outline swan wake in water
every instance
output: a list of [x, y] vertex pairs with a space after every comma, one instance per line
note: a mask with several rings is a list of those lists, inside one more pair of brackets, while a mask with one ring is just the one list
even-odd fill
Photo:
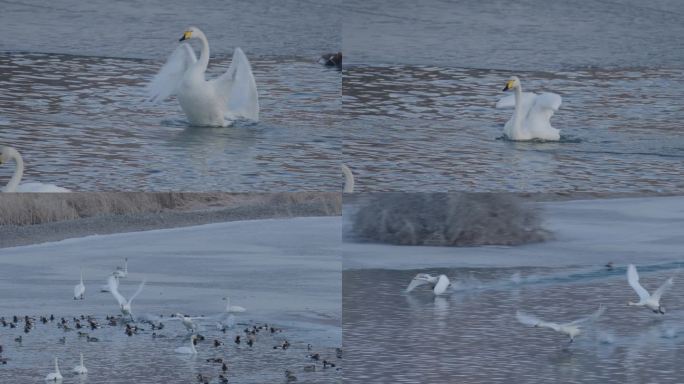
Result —
[[450, 287], [451, 283], [447, 276], [442, 274], [443, 275], [434, 276], [424, 273], [418, 273], [412, 280], [406, 290], [407, 293], [413, 291], [417, 287], [423, 285], [428, 284], [432, 287], [434, 295], [440, 295], [444, 293]]
[[534, 316], [518, 311], [516, 313], [516, 317], [519, 322], [525, 325], [536, 327], [548, 328], [560, 333], [567, 335], [572, 343], [576, 337], [582, 333], [580, 326], [597, 320], [605, 311], [605, 306], [600, 306], [598, 310], [592, 314], [590, 316], [566, 323], [557, 323], [544, 321]]
[[553, 93], [543, 93], [538, 95], [530, 92], [522, 92], [519, 77], [513, 76], [507, 81], [503, 90], [514, 90], [514, 95], [508, 96], [503, 98], [496, 104], [496, 108], [514, 108], [514, 113], [504, 126], [504, 134], [508, 139], [518, 141], [527, 141], [535, 139], [550, 141], [558, 141], [560, 138], [560, 131], [552, 127], [550, 123], [550, 119], [559, 108], [562, 100], [560, 95]]
[[11, 147], [5, 147], [0, 147], [0, 165], [13, 161], [15, 162], [15, 170], [10, 180], [2, 190], [2, 192], [38, 192], [53, 193], [57, 192], [61, 193], [66, 192], [70, 192], [68, 189], [62, 188], [52, 184], [34, 183], [28, 183], [20, 184], [23, 176], [24, 167], [24, 163], [22, 158], [18, 151]]
[[205, 35], [199, 28], [191, 27], [184, 32], [180, 40], [200, 39], [201, 43], [201, 52], [198, 60], [189, 43], [183, 43], [175, 50], [161, 69], [148, 86], [151, 102], [161, 101], [175, 95], [191, 125], [222, 127], [228, 126], [234, 120], [241, 118], [255, 121], [259, 121], [259, 105], [256, 84], [248, 59], [240, 48], [235, 49], [230, 67], [224, 74], [215, 79], [207, 81], [205, 75], [209, 60], [209, 44]]
[[628, 284], [635, 290], [638, 295], [640, 300], [637, 302], [628, 302], [628, 305], [633, 306], [643, 306], [653, 311], [654, 313], [665, 314], [665, 309], [660, 304], [661, 297], [666, 290], [673, 285], [673, 278], [668, 279], [651, 295], [647, 290], [640, 285], [638, 273], [636, 268], [633, 264], [629, 264], [627, 272]]

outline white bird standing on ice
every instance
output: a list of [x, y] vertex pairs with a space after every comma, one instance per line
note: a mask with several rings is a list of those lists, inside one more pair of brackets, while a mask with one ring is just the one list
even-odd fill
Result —
[[243, 118], [255, 121], [259, 121], [259, 105], [256, 84], [248, 59], [240, 48], [235, 48], [231, 64], [224, 74], [215, 79], [207, 81], [205, 75], [209, 60], [209, 44], [205, 35], [198, 27], [190, 27], [183, 34], [179, 41], [199, 39], [201, 43], [201, 50], [199, 60], [188, 43], [181, 44], [172, 54], [148, 87], [151, 102], [161, 101], [175, 95], [190, 124], [198, 126], [226, 127], [234, 119]]
[[197, 336], [193, 334], [190, 339], [190, 347], [186, 347], [186, 346], [176, 348], [174, 351], [179, 354], [191, 354], [193, 355], [198, 353], [198, 352], [195, 347], [195, 343]]
[[88, 373], [88, 371], [84, 364], [84, 358], [82, 352], [80, 355], [80, 364], [75, 366], [73, 369], [73, 372], [80, 375], [83, 375]]
[[18, 151], [12, 147], [0, 146], [0, 165], [13, 161], [15, 162], [15, 170], [9, 181], [3, 189], [2, 187], [2, 192], [20, 192], [24, 193], [29, 192], [61, 193], [66, 192], [71, 192], [67, 189], [51, 184], [36, 183], [36, 182], [20, 184], [23, 176], [24, 168], [24, 163], [22, 158]]
[[634, 306], [644, 306], [655, 312], [653, 313], [665, 314], [665, 309], [660, 304], [661, 297], [666, 290], [673, 285], [673, 278], [671, 277], [664, 282], [652, 295], [647, 290], [640, 285], [639, 278], [636, 267], [632, 264], [629, 264], [627, 272], [628, 284], [635, 290], [639, 297], [639, 302], [633, 302], [629, 301], [627, 305]]
[[434, 294], [437, 295], [443, 294], [448, 289], [451, 284], [450, 280], [444, 275], [433, 276], [429, 274], [423, 273], [418, 273], [412, 280], [406, 290], [407, 293], [412, 291], [417, 287], [422, 285], [429, 284], [432, 286]]
[[83, 280], [83, 273], [81, 268], [80, 277], [80, 283], [75, 286], [74, 289], [74, 300], [83, 300], [84, 298], [85, 290], [85, 286]]
[[63, 378], [59, 369], [57, 356], [56, 358], [55, 356], [54, 363], [55, 367], [55, 371], [50, 373], [46, 376], [45, 381], [54, 382], [61, 382]]
[[113, 276], [108, 277], [108, 286], [110, 291], [118, 303], [121, 311], [124, 316], [130, 316], [132, 321], [133, 319], [131, 308], [131, 305], [133, 301], [141, 292], [145, 284], [144, 280], [141, 282], [137, 290], [131, 297], [128, 301], [119, 293], [118, 288], [118, 280]]
[[582, 333], [580, 326], [586, 323], [595, 321], [599, 317], [605, 312], [605, 306], [600, 306], [598, 310], [592, 314], [590, 316], [566, 323], [557, 323], [544, 321], [534, 316], [526, 314], [520, 311], [517, 311], [516, 316], [517, 320], [522, 324], [536, 327], [542, 327], [551, 329], [555, 331], [569, 336], [571, 344], [574, 340], [574, 338]]
[[496, 105], [496, 108], [514, 108], [514, 113], [504, 126], [504, 133], [507, 138], [511, 140], [522, 141], [537, 139], [549, 141], [556, 141], [560, 140], [560, 131], [550, 125], [550, 119], [559, 108], [562, 101], [561, 96], [554, 93], [543, 93], [538, 95], [530, 92], [522, 92], [519, 77], [513, 76], [506, 83], [503, 91], [514, 90], [514, 95], [502, 98]]

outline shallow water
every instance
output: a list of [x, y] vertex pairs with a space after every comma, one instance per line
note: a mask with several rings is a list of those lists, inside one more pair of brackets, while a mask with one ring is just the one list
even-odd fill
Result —
[[682, 131], [684, 87], [684, 70], [648, 68], [573, 70], [550, 72], [518, 72], [525, 91], [553, 91], [563, 96], [562, 108], [551, 118], [552, 125], [562, 130], [560, 143], [516, 142], [501, 140], [503, 125], [510, 117], [512, 110], [496, 110], [493, 105], [505, 95], [501, 90], [506, 79], [514, 73], [508, 71], [450, 68], [431, 66], [394, 66], [372, 65], [345, 68], [343, 83], [343, 104], [347, 124], [343, 146], [343, 159], [357, 175], [356, 187], [361, 191], [434, 191], [457, 190], [484, 191], [556, 191], [629, 192], [684, 191], [681, 172], [684, 161], [684, 141]]
[[[680, 364], [684, 330], [681, 326], [684, 315], [683, 285], [677, 283], [662, 297], [667, 313], [661, 316], [642, 308], [629, 307], [624, 303], [637, 298], [624, 278], [624, 266], [611, 271], [600, 268], [507, 268], [403, 270], [348, 270], [343, 272], [344, 346], [348, 358], [344, 374], [346, 380], [371, 382], [375, 380], [403, 383], [446, 382], [514, 382], [537, 383], [559, 382], [570, 383], [599, 382], [606, 383], [675, 382], [684, 372]], [[515, 320], [515, 311], [521, 310], [549, 321], [571, 321], [592, 313], [601, 304], [607, 305], [607, 311], [570, 345], [565, 337], [550, 330], [524, 326]], [[417, 272], [444, 273], [460, 282], [460, 289], [449, 295], [435, 298], [429, 290], [421, 286], [408, 295], [402, 292]], [[642, 266], [642, 284], [649, 290], [655, 289], [668, 277], [676, 274], [681, 263]]]
[[[0, 42], [0, 144], [18, 147], [27, 162], [26, 181], [48, 182], [79, 191], [157, 191], [170, 190], [197, 191], [257, 191], [340, 190], [341, 184], [338, 167], [341, 138], [334, 124], [340, 109], [340, 72], [321, 67], [316, 61], [322, 53], [339, 51], [341, 44], [341, 15], [331, 11], [329, 2], [298, 1], [285, 4], [272, 0], [247, 2], [214, 0], [192, 5], [182, 1], [115, 2], [100, 0], [87, 3], [71, 0], [52, 1], [20, 0], [1, 3], [0, 30], [11, 37]], [[182, 30], [192, 24], [202, 29], [209, 39], [212, 57], [209, 66], [209, 79], [226, 70], [235, 47], [242, 47], [252, 64], [260, 95], [261, 121], [255, 125], [238, 124], [228, 129], [194, 129], [185, 124], [185, 117], [175, 100], [156, 107], [142, 104], [143, 88], [178, 44]], [[0, 185], [12, 174], [9, 166], [0, 167]]]
[[[253, 59], [252, 63], [260, 94], [261, 120], [257, 125], [240, 122], [228, 128], [199, 128], [189, 126], [177, 102], [173, 100], [157, 105], [144, 103], [144, 87], [161, 65], [159, 61], [45, 54], [14, 53], [0, 55], [0, 114], [4, 121], [0, 127], [0, 143], [17, 147], [26, 162], [25, 181], [45, 182], [80, 191], [122, 190], [129, 191], [158, 191], [162, 190], [207, 191], [219, 190], [244, 191], [338, 190], [341, 180], [337, 169], [341, 140], [334, 123], [340, 108], [340, 73], [311, 62], [296, 59], [272, 58]], [[211, 77], [225, 72], [231, 57], [217, 57], [210, 62]], [[10, 164], [0, 168], [0, 180], [8, 180], [13, 170]]]
[[[217, 378], [220, 366], [205, 362], [207, 358], [221, 357], [228, 360], [229, 380], [241, 383], [282, 382], [287, 368], [303, 382], [339, 382], [340, 373], [334, 369], [323, 369], [321, 361], [316, 372], [306, 373], [303, 368], [314, 363], [307, 355], [317, 352], [341, 366], [334, 349], [341, 345], [341, 292], [339, 247], [339, 220], [334, 218], [306, 218], [286, 220], [264, 220], [224, 223], [172, 229], [88, 237], [0, 250], [0, 290], [4, 292], [0, 307], [0, 315], [8, 319], [15, 315], [68, 317], [73, 328], [73, 316], [93, 314], [104, 327], [94, 331], [84, 330], [101, 341], [91, 343], [79, 338], [76, 331], [65, 332], [52, 324], [39, 324], [28, 334], [23, 334], [23, 322], [16, 328], [0, 327], [0, 343], [3, 347], [2, 357], [11, 359], [4, 365], [0, 365], [0, 382], [39, 382], [52, 368], [52, 358], [59, 356], [63, 374], [76, 364], [80, 351], [84, 352], [86, 365], [90, 371], [87, 383], [167, 382], [172, 383], [196, 382], [198, 372]], [[141, 325], [146, 331], [131, 337], [126, 336], [121, 326], [109, 327], [104, 319], [106, 315], [118, 315], [116, 301], [110, 293], [100, 293], [100, 288], [117, 265], [123, 265], [123, 257], [128, 257], [129, 276], [121, 280], [120, 293], [129, 298], [144, 278], [148, 282], [132, 306], [135, 317], [168, 315], [179, 312], [193, 316], [219, 314], [225, 309], [224, 297], [230, 294], [231, 304], [245, 307], [248, 311], [235, 315], [238, 326], [224, 334], [216, 330], [215, 322], [209, 321], [199, 330], [208, 340], [199, 344], [196, 358], [182, 358], [173, 353], [176, 347], [189, 345], [186, 332], [179, 322], [168, 322], [163, 330], [156, 332], [166, 337], [153, 339], [149, 325]], [[274, 335], [260, 333], [252, 349], [244, 343], [237, 347], [231, 340], [249, 324], [271, 324], [284, 330]], [[87, 297], [83, 301], [71, 299], [82, 266]], [[293, 345], [286, 351], [272, 349], [286, 339]], [[225, 342], [219, 349], [213, 347], [213, 339]], [[303, 233], [316, 235], [302, 243]], [[13, 341], [19, 334], [24, 336], [21, 345]], [[66, 374], [64, 383], [76, 381]], [[307, 344], [312, 344], [312, 351], [307, 351]], [[65, 345], [58, 341], [66, 336]]]

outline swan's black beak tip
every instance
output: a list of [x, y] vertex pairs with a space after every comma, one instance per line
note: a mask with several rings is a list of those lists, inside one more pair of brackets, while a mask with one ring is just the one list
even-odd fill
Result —
[[502, 91], [506, 91], [510, 89], [508, 85], [509, 84], [506, 84]]
[[186, 40], [185, 35], [183, 35], [179, 40], [179, 42], [181, 42], [185, 40]]

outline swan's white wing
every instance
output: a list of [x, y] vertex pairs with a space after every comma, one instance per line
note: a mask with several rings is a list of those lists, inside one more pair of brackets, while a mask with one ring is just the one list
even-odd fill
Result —
[[147, 87], [150, 102], [160, 102], [175, 94], [176, 90], [182, 79], [187, 69], [197, 61], [195, 54], [189, 44], [183, 43], [172, 53], [166, 62], [155, 76]]
[[410, 292], [416, 288], [416, 287], [424, 285], [430, 283], [421, 275], [423, 274], [420, 274], [415, 277], [412, 280], [406, 290], [407, 293]]
[[136, 297], [141, 293], [146, 282], [147, 281], [143, 280], [136, 291], [131, 297], [128, 302], [130, 305]]
[[255, 121], [259, 121], [259, 103], [256, 82], [252, 73], [251, 66], [243, 51], [238, 47], [234, 52], [231, 64], [227, 71], [217, 79], [211, 81], [215, 89], [216, 95], [222, 98], [228, 109], [228, 119], [243, 118]]
[[584, 318], [578, 319], [567, 324], [565, 325], [578, 325], [583, 323], [596, 321], [605, 311], [605, 306], [601, 305], [598, 310], [593, 313], [589, 316]]
[[[534, 102], [538, 95], [534, 93], [530, 92], [521, 92], [521, 106], [523, 111], [527, 111], [531, 106]], [[515, 108], [515, 95], [511, 94], [499, 100], [496, 105], [497, 109], [511, 108]]]
[[561, 104], [562, 100], [561, 96], [557, 94], [553, 93], [543, 93], [534, 97], [533, 103], [531, 107], [530, 114], [538, 115], [548, 119], [552, 116], [554, 112], [558, 110]]
[[627, 274], [628, 282], [631, 287], [635, 290], [639, 297], [641, 302], [649, 299], [650, 295], [647, 290], [640, 285], [639, 281], [639, 277], [636, 268], [633, 264], [629, 264]]
[[550, 322], [546, 322], [532, 315], [527, 314], [517, 310], [516, 315], [516, 319], [521, 323], [525, 325], [537, 327], [543, 327], [550, 328], [556, 331], [560, 328], [558, 324]]
[[673, 278], [670, 278], [664, 282], [651, 296], [655, 301], [659, 301], [662, 295], [667, 289], [673, 285]]
[[449, 279], [444, 275], [440, 275], [437, 282], [434, 287], [433, 292], [437, 295], [443, 294], [447, 289], [449, 287], [450, 283]]
[[247, 310], [243, 307], [239, 306], [231, 306], [227, 308], [227, 312], [234, 313], [244, 312]]
[[114, 276], [110, 276], [108, 279], [108, 286], [109, 290], [112, 294], [119, 304], [121, 306], [125, 305], [126, 303], [126, 299], [119, 293], [118, 288], [118, 282]]
[[21, 184], [16, 188], [16, 192], [27, 193], [62, 193], [71, 192], [70, 190], [51, 184], [47, 184], [33, 182]]

